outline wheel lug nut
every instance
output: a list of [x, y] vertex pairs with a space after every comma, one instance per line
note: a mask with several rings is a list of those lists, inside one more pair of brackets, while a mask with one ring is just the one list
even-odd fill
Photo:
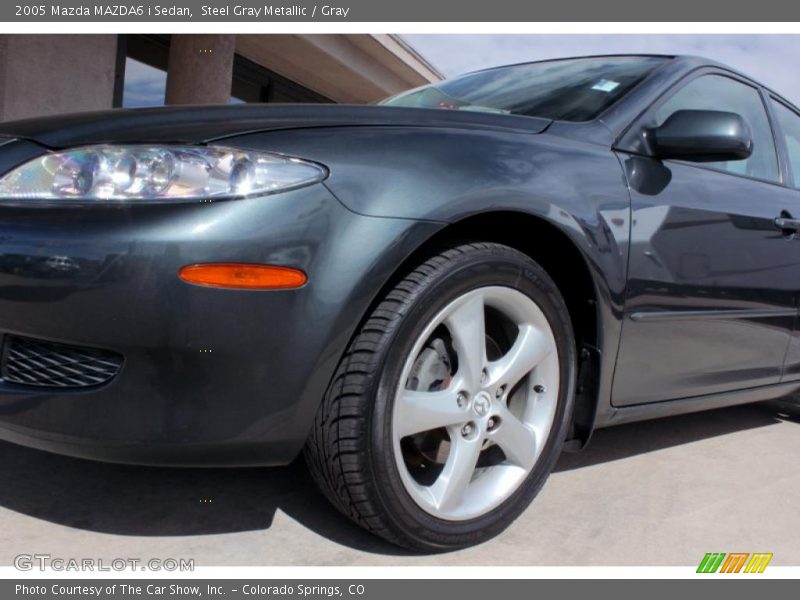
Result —
[[487, 369], [484, 368], [482, 371], [481, 376], [481, 384], [485, 384], [485, 383], [488, 379], [488, 373]]
[[472, 423], [466, 423], [462, 428], [461, 432], [463, 437], [468, 437], [472, 434], [474, 430], [474, 425], [473, 427]]
[[546, 392], [546, 388], [542, 385], [538, 384], [534, 386], [533, 390], [538, 394], [542, 394]]
[[464, 392], [459, 392], [457, 396], [457, 404], [459, 408], [465, 408], [467, 404], [468, 398], [467, 394]]
[[496, 391], [496, 398], [499, 399], [505, 394], [505, 386], [500, 386]]
[[499, 421], [500, 420], [493, 417], [488, 420], [487, 425], [487, 429], [490, 431], [494, 429], [497, 425]]

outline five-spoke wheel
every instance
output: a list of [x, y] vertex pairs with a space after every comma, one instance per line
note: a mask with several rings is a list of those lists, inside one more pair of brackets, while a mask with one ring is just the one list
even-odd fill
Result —
[[423, 330], [406, 361], [394, 405], [393, 426], [395, 452], [402, 478], [408, 492], [420, 506], [435, 516], [445, 519], [467, 519], [486, 513], [510, 496], [533, 467], [552, 426], [559, 384], [558, 357], [553, 333], [543, 312], [528, 296], [511, 288], [492, 286], [470, 291], [447, 305]]
[[418, 550], [437, 551], [479, 543], [501, 532], [528, 506], [553, 468], [570, 423], [575, 364], [575, 348], [569, 312], [555, 284], [540, 266], [519, 251], [498, 244], [475, 242], [451, 246], [429, 256], [401, 277], [374, 308], [350, 344], [319, 411], [305, 453], [311, 471], [323, 491], [341, 511], [366, 528], [398, 544]]

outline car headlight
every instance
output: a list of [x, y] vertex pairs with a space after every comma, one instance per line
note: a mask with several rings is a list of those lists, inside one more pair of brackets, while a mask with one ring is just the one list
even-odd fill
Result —
[[258, 196], [296, 188], [322, 181], [328, 174], [324, 167], [313, 162], [271, 153], [220, 147], [164, 145], [94, 145], [50, 153], [27, 162], [0, 178], [0, 200], [102, 202], [106, 201], [167, 202], [224, 199]]

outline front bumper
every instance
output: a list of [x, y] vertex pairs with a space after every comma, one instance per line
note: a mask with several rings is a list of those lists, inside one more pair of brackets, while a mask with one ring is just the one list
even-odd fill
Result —
[[[123, 368], [113, 380], [100, 386], [68, 390], [39, 388], [0, 381], [0, 439], [80, 457], [144, 464], [205, 465], [285, 464], [293, 459], [301, 449], [316, 410], [341, 355], [368, 306], [396, 266], [431, 232], [432, 224], [360, 216], [343, 207], [322, 184], [270, 197], [205, 204], [57, 209], [0, 207], [0, 336], [22, 336], [53, 342], [111, 350], [124, 356]], [[204, 288], [182, 282], [176, 275], [183, 265], [205, 262], [249, 262], [289, 266], [305, 270], [310, 280], [303, 288], [287, 291], [245, 291]]]

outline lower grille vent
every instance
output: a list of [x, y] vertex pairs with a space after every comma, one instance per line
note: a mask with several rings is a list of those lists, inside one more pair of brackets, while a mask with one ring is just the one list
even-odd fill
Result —
[[8, 335], [5, 340], [0, 368], [0, 376], [4, 382], [31, 386], [57, 388], [77, 388], [95, 386], [108, 382], [119, 373], [123, 363], [123, 356], [111, 351], [46, 342], [18, 336]]

